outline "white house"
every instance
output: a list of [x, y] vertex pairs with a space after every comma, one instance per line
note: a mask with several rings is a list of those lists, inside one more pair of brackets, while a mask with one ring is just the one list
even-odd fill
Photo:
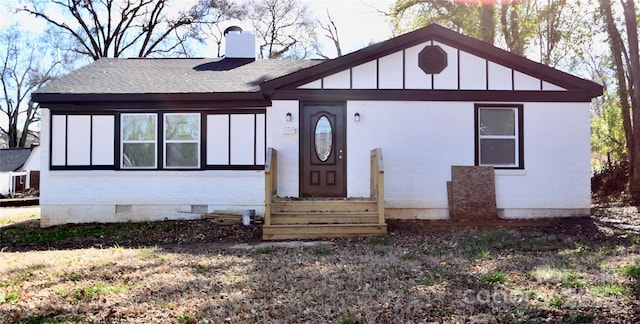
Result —
[[21, 192], [27, 189], [39, 189], [39, 179], [40, 163], [41, 159], [39, 146], [35, 145], [29, 148], [14, 148], [0, 149], [0, 194], [5, 195], [12, 193]]
[[[268, 239], [382, 233], [386, 231], [385, 218], [449, 219], [451, 207], [473, 219], [473, 201], [488, 201], [489, 214], [504, 218], [561, 217], [587, 215], [590, 209], [589, 106], [591, 99], [602, 94], [601, 86], [510, 53], [434, 24], [332, 60], [254, 60], [255, 46], [251, 33], [227, 33], [227, 57], [212, 59], [101, 59], [53, 82], [32, 94], [42, 108], [41, 226], [75, 222], [120, 222], [201, 217], [187, 211], [241, 210], [252, 209], [265, 216], [264, 237]], [[340, 201], [349, 202], [351, 207], [340, 206]], [[307, 207], [291, 207], [298, 202]]]

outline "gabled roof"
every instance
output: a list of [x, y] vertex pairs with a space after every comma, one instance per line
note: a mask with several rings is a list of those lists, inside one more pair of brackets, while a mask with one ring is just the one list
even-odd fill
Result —
[[11, 172], [19, 170], [24, 164], [27, 160], [31, 152], [31, 148], [11, 148], [9, 149], [0, 149], [0, 172]]
[[262, 83], [261, 88], [266, 92], [271, 94], [278, 89], [292, 89], [318, 79], [373, 60], [431, 40], [442, 43], [531, 76], [551, 83], [573, 92], [578, 91], [583, 93], [591, 98], [601, 95], [604, 87], [596, 83], [569, 74], [506, 51], [492, 45], [450, 30], [436, 24], [432, 24], [425, 27], [359, 50], [335, 59], [324, 62]]
[[318, 63], [321, 61], [301, 60], [264, 60], [217, 58], [211, 59], [132, 59], [102, 58], [51, 82], [33, 93], [32, 99], [39, 102], [76, 101], [88, 100], [86, 98], [114, 101], [123, 100], [133, 97], [142, 100], [156, 98], [161, 95], [182, 99], [193, 94], [226, 96], [237, 97], [238, 95], [257, 94], [262, 97], [259, 85], [265, 81]]
[[146, 107], [149, 103], [170, 102], [193, 108], [193, 103], [198, 102], [205, 106], [217, 103], [229, 107], [230, 102], [240, 106], [253, 102], [259, 105], [268, 105], [271, 98], [285, 99], [289, 97], [301, 99], [318, 98], [319, 94], [326, 100], [333, 98], [355, 100], [359, 98], [405, 98], [409, 95], [427, 100], [461, 100], [465, 98], [476, 100], [517, 100], [521, 98], [519, 91], [485, 91], [422, 89], [402, 89], [398, 90], [370, 89], [353, 91], [327, 89], [300, 91], [297, 87], [311, 82], [429, 41], [437, 42], [546, 82], [565, 90], [548, 92], [542, 97], [535, 91], [529, 91], [529, 97], [550, 101], [587, 101], [603, 93], [602, 86], [503, 50], [484, 42], [463, 35], [437, 25], [433, 24], [425, 27], [331, 60], [264, 60], [220, 58], [208, 59], [125, 59], [103, 58], [53, 81], [32, 94], [32, 99], [50, 108], [70, 109], [76, 105], [81, 110], [95, 104], [130, 102], [137, 102]]

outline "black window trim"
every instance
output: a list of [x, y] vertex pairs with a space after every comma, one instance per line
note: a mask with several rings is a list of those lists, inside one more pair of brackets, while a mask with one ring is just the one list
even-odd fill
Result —
[[[164, 111], [143, 110], [127, 111], [73, 111], [65, 110], [51, 111], [49, 122], [49, 169], [53, 171], [86, 171], [113, 170], [129, 172], [164, 171], [204, 171], [208, 170], [231, 171], [257, 171], [264, 170], [264, 164], [257, 164], [259, 153], [256, 146], [264, 143], [258, 143], [258, 115], [264, 115], [263, 121], [264, 139], [265, 143], [263, 161], [266, 160], [266, 133], [267, 125], [266, 110], [258, 108], [240, 110], [232, 109], [219, 109], [210, 111], [194, 110]], [[162, 145], [158, 142], [157, 147], [156, 168], [121, 168], [121, 114], [150, 113], [157, 114], [159, 121], [163, 121], [165, 113], [196, 113], [200, 114], [201, 127], [200, 150], [200, 168], [164, 168], [162, 163], [163, 149]], [[66, 157], [64, 165], [52, 165], [53, 139], [52, 132], [53, 116], [63, 116], [66, 120], [69, 115], [78, 115], [89, 116], [91, 121], [98, 115], [114, 116], [114, 165], [68, 165]], [[231, 159], [228, 160], [228, 164], [207, 164], [206, 158], [207, 154], [207, 115], [228, 115], [230, 123], [231, 115], [254, 115], [254, 153], [253, 164], [239, 165], [231, 164]], [[163, 125], [158, 121], [158, 136], [157, 141], [163, 140]], [[67, 139], [65, 139], [65, 157], [67, 153]], [[65, 134], [68, 130], [68, 123], [65, 123]], [[229, 145], [231, 144], [231, 139], [229, 138]], [[231, 154], [230, 146], [228, 154]]]
[[503, 166], [495, 165], [494, 169], [511, 170], [521, 170], [525, 169], [524, 150], [525, 152], [524, 143], [524, 131], [523, 104], [506, 104], [502, 103], [498, 104], [486, 103], [474, 104], [474, 162], [475, 166], [480, 166], [480, 152], [479, 145], [480, 147], [479, 128], [479, 111], [483, 108], [493, 108], [516, 109], [518, 118], [517, 122], [518, 132], [518, 136], [517, 141], [518, 149], [517, 166]]

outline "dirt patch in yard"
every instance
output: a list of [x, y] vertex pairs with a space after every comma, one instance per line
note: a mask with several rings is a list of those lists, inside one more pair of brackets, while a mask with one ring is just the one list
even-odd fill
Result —
[[261, 237], [261, 230], [259, 226], [226, 225], [222, 226], [213, 221], [205, 220], [177, 221], [106, 224], [69, 224], [46, 228], [39, 228], [39, 219], [29, 219], [0, 227], [0, 249], [7, 251], [50, 250], [93, 248], [106, 248], [114, 246], [129, 247], [138, 247], [176, 245], [189, 245], [205, 243], [218, 243], [251, 242], [259, 241]]
[[[638, 221], [638, 211], [603, 208], [595, 211], [592, 218], [562, 219], [546, 224], [532, 224], [522, 227], [487, 228], [434, 226], [418, 221], [389, 221], [389, 234], [381, 237], [342, 239], [332, 240], [335, 244], [312, 247], [233, 250], [227, 248], [230, 243], [260, 241], [259, 227], [220, 226], [202, 221], [183, 221], [154, 223], [73, 225], [39, 230], [30, 221], [2, 226], [4, 252], [0, 253], [0, 322], [117, 322], [234, 323], [281, 322], [366, 323], [433, 322], [448, 323], [543, 322], [600, 323], [605, 322], [636, 323], [640, 321], [640, 240], [637, 233], [621, 225]], [[25, 226], [39, 235], [28, 243], [18, 241], [19, 235], [9, 231]]]

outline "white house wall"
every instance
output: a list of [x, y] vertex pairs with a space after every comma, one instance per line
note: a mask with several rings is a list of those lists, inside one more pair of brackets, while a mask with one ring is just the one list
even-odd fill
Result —
[[[384, 159], [385, 175], [385, 201], [388, 218], [444, 219], [448, 217], [448, 205], [446, 182], [451, 180], [451, 165], [474, 165], [475, 140], [474, 129], [474, 102], [432, 102], [348, 101], [347, 106], [347, 189], [349, 197], [369, 197], [369, 151], [374, 148], [381, 148]], [[496, 192], [497, 206], [502, 216], [508, 218], [552, 217], [587, 215], [590, 207], [589, 162], [589, 103], [525, 103], [523, 109], [525, 169], [496, 170]], [[299, 196], [299, 162], [298, 101], [273, 101], [273, 107], [268, 109], [268, 146], [278, 149], [278, 194], [282, 196]], [[293, 114], [292, 122], [286, 122], [287, 111]], [[353, 116], [356, 112], [360, 114], [360, 122], [355, 122]]]
[[231, 130], [230, 134], [231, 138], [230, 142], [231, 152], [230, 158], [231, 164], [240, 165], [250, 165], [254, 164], [255, 153], [254, 136], [255, 124], [254, 115], [250, 115], [231, 115]]
[[590, 185], [590, 150], [589, 103], [529, 103], [524, 105], [524, 149], [525, 169], [520, 171], [501, 170], [496, 172], [496, 195], [498, 208], [504, 209], [504, 218], [527, 218], [540, 217], [588, 215], [591, 202]]
[[41, 167], [41, 148], [40, 146], [36, 146], [31, 149], [31, 152], [25, 163], [20, 169], [20, 171], [39, 171]]
[[[298, 101], [292, 100], [274, 100], [271, 107], [267, 109], [267, 146], [277, 149], [278, 153], [278, 165], [277, 180], [278, 184], [277, 191], [279, 196], [290, 196], [297, 197], [299, 194], [299, 165], [298, 161], [299, 157], [299, 105]], [[288, 112], [292, 115], [291, 121], [285, 120]]]
[[225, 114], [219, 115], [211, 115], [207, 116], [207, 138], [219, 138], [224, 140], [216, 141], [207, 141], [207, 153], [206, 160], [208, 165], [218, 165], [229, 164], [229, 147], [228, 143], [229, 131], [229, 115]]
[[91, 149], [91, 116], [77, 116], [73, 115], [67, 117], [67, 165], [90, 165]]
[[[366, 197], [370, 195], [369, 172], [369, 153], [371, 149], [381, 148], [384, 160], [385, 180], [385, 204], [388, 209], [421, 209], [422, 217], [429, 218], [446, 218], [448, 214], [446, 183], [451, 177], [450, 165], [470, 165], [474, 163], [473, 105], [466, 103], [442, 102], [352, 101], [347, 104], [347, 155], [348, 167], [347, 172], [348, 194], [357, 197]], [[357, 111], [361, 116], [360, 123], [353, 122], [353, 116]], [[460, 127], [466, 124], [470, 127]]]
[[5, 195], [9, 193], [10, 192], [11, 184], [11, 172], [0, 172], [0, 194]]
[[[42, 143], [41, 160], [43, 167], [41, 171], [41, 226], [47, 226], [64, 223], [87, 222], [113, 222], [200, 218], [200, 213], [188, 213], [194, 208], [207, 211], [222, 210], [240, 212], [247, 209], [254, 209], [259, 213], [264, 213], [264, 172], [247, 170], [239, 171], [221, 170], [173, 171], [125, 171], [103, 170], [52, 170], [48, 167], [50, 155], [49, 121], [51, 117], [49, 109], [42, 109]], [[65, 135], [55, 128], [64, 124], [65, 116], [54, 116], [54, 133], [58, 135]], [[54, 137], [54, 145], [61, 145]], [[251, 152], [254, 147], [252, 139]], [[246, 121], [238, 120], [240, 124]]]
[[405, 87], [408, 89], [432, 89], [432, 75], [426, 74], [422, 70], [417, 67], [419, 62], [418, 57], [419, 52], [428, 44], [424, 43], [419, 45], [411, 47], [405, 50], [405, 67], [404, 71], [405, 79]]
[[[51, 116], [52, 121], [51, 126], [51, 165], [58, 166], [66, 165], [66, 116]], [[43, 159], [42, 165], [49, 165], [49, 159]], [[41, 141], [41, 145], [49, 144], [49, 140], [44, 141], [44, 137]], [[50, 134], [43, 131], [41, 131], [43, 135], [48, 135]], [[45, 124], [40, 127], [45, 128]]]
[[112, 165], [114, 162], [114, 156], [115, 118], [112, 116], [103, 116], [97, 115], [92, 117], [91, 138], [92, 139], [91, 162], [94, 165]]
[[[472, 54], [435, 41], [429, 41], [420, 44], [332, 74], [297, 87], [301, 89], [422, 89], [445, 90], [511, 90], [566, 91], [564, 88], [501, 65]], [[419, 53], [427, 45], [437, 45], [447, 54], [447, 66], [439, 74], [426, 74], [419, 66]]]

